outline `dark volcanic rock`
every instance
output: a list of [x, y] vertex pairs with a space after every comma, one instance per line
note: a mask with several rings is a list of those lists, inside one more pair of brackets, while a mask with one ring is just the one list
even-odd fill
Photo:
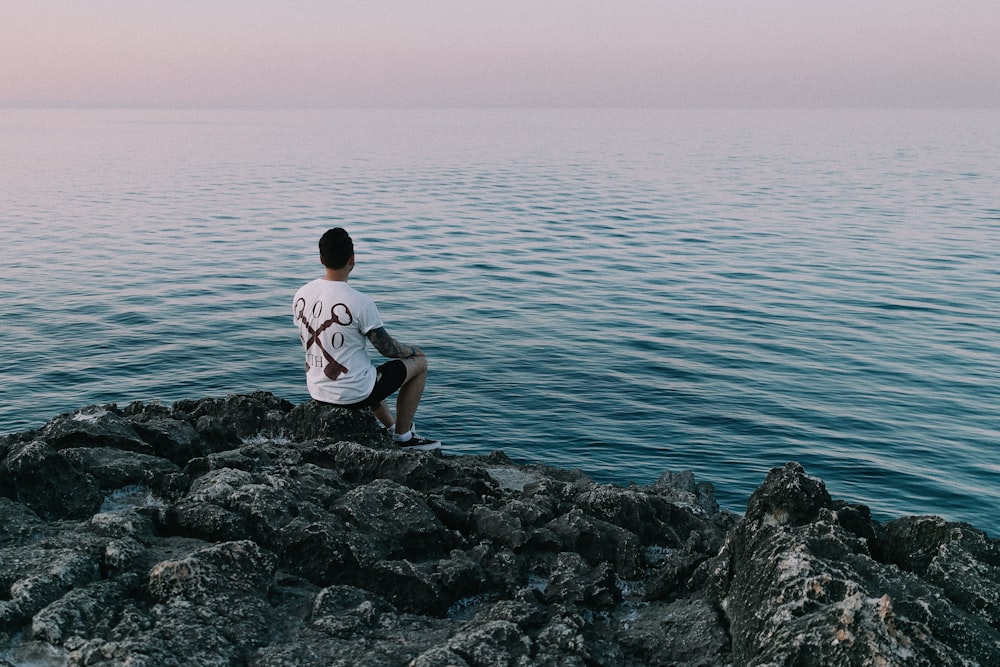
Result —
[[823, 484], [793, 463], [771, 472], [741, 519], [717, 506], [711, 485], [686, 472], [666, 472], [650, 487], [599, 485], [581, 472], [512, 463], [501, 451], [484, 457], [400, 452], [367, 411], [349, 411], [313, 402], [296, 406], [264, 392], [163, 405], [93, 406], [56, 418], [42, 429], [0, 438], [0, 664], [135, 665], [319, 665], [443, 667], [705, 665], [1000, 665], [1000, 546], [981, 530], [931, 517], [907, 517], [881, 526], [864, 507], [831, 499]]
[[42, 438], [56, 449], [75, 446], [102, 446], [146, 453], [153, 453], [152, 447], [140, 438], [131, 425], [113, 404], [103, 406], [91, 406], [55, 418], [42, 429]]
[[45, 519], [74, 518], [85, 518], [96, 512], [102, 501], [96, 480], [78, 467], [74, 467], [65, 456], [43, 441], [35, 440], [16, 444], [10, 449], [0, 465], [0, 475], [4, 480], [4, 486], [12, 490], [14, 497]]
[[908, 517], [893, 521], [885, 526], [885, 546], [887, 560], [939, 587], [951, 602], [969, 614], [981, 616], [994, 628], [1000, 628], [1000, 542], [988, 538], [986, 534], [967, 524], [948, 523], [937, 517]]
[[[1000, 665], [1000, 624], [990, 615], [988, 597], [995, 599], [999, 579], [995, 563], [997, 544], [980, 531], [938, 522], [938, 530], [921, 530], [920, 522], [905, 521], [885, 531], [884, 544], [873, 545], [870, 536], [883, 532], [873, 527], [857, 525], [856, 512], [830, 499], [821, 480], [806, 475], [796, 463], [773, 471], [750, 500], [747, 514], [732, 535], [724, 556], [728, 593], [723, 602], [729, 618], [734, 660], [738, 664], [853, 665]], [[984, 583], [957, 583], [918, 576], [921, 564], [930, 565], [929, 554], [941, 554], [949, 545], [955, 548], [945, 567], [955, 574], [985, 576]], [[876, 560], [873, 554], [895, 554], [904, 567]], [[843, 510], [849, 518], [846, 527], [839, 516]]]

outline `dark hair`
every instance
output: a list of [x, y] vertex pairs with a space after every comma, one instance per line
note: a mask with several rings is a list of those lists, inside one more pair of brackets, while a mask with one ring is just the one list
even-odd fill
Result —
[[321, 261], [326, 268], [337, 269], [343, 268], [354, 254], [353, 241], [345, 229], [339, 227], [330, 229], [324, 233], [319, 242], [319, 246]]

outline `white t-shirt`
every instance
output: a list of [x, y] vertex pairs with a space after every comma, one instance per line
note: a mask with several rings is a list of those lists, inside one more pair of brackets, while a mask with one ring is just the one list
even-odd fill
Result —
[[298, 328], [305, 353], [307, 384], [311, 396], [316, 400], [344, 405], [358, 402], [368, 397], [376, 382], [376, 371], [366, 351], [366, 333], [383, 326], [376, 304], [368, 297], [342, 281], [333, 281], [319, 278], [298, 289], [293, 301], [293, 318]]

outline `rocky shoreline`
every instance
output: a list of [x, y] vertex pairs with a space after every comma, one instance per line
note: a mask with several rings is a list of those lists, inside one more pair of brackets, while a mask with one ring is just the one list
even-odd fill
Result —
[[92, 406], [50, 420], [42, 429], [0, 437], [0, 665], [203, 665], [399, 667], [835, 665], [1000, 665], [1000, 542], [974, 527], [930, 517], [906, 517], [880, 525], [863, 506], [832, 499], [822, 483], [793, 462], [770, 472], [740, 517], [717, 507], [711, 486], [686, 473], [665, 473], [651, 486], [598, 485], [582, 472], [513, 463], [501, 452], [482, 456], [400, 453], [368, 414], [309, 403], [298, 405], [261, 393], [160, 404]]

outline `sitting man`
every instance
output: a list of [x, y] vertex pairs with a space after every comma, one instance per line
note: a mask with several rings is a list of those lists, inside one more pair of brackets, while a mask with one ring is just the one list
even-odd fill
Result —
[[[397, 341], [386, 331], [376, 305], [372, 299], [347, 284], [355, 263], [353, 241], [343, 227], [329, 229], [319, 240], [320, 258], [326, 274], [299, 288], [293, 300], [293, 317], [299, 331], [306, 357], [307, 385], [313, 400], [348, 408], [371, 408], [377, 419], [393, 432], [393, 439], [401, 448], [412, 451], [426, 451], [440, 448], [441, 442], [417, 436], [413, 427], [413, 420], [425, 386], [428, 360], [420, 348]], [[391, 360], [375, 368], [369, 359], [365, 345], [366, 337], [378, 352]], [[398, 390], [395, 420], [385, 399]]]

